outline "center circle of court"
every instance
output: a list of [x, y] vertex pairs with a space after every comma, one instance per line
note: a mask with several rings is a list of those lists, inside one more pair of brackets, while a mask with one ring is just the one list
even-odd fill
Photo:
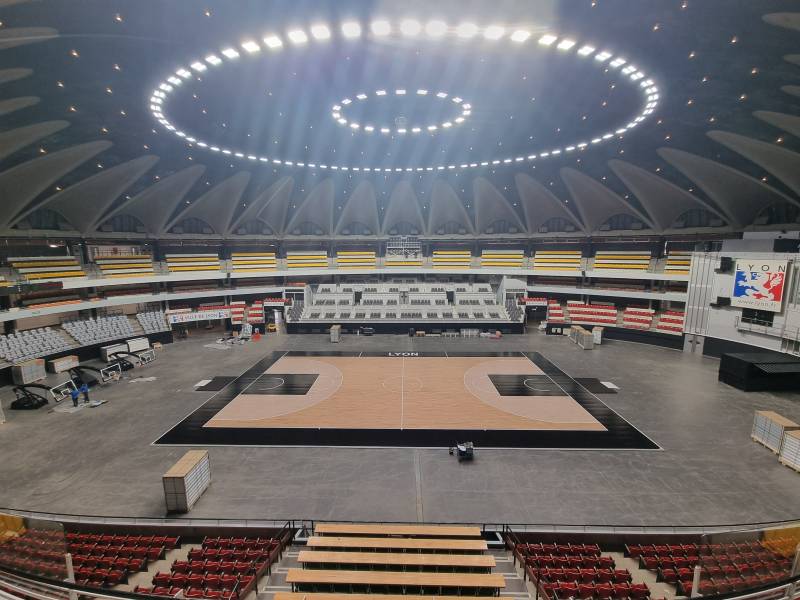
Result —
[[[546, 387], [533, 387], [536, 386], [541, 386], [542, 384], [533, 379], [525, 379], [522, 384], [527, 388], [532, 391], [542, 392], [546, 392], [551, 391], [551, 388]], [[533, 385], [530, 384], [533, 383]]]
[[259, 384], [259, 388], [262, 390], [271, 390], [279, 388], [285, 384], [285, 380], [279, 377], [263, 378]]
[[424, 386], [421, 379], [416, 377], [410, 377], [398, 375], [383, 380], [381, 384], [384, 389], [391, 392], [416, 392], [422, 390]]

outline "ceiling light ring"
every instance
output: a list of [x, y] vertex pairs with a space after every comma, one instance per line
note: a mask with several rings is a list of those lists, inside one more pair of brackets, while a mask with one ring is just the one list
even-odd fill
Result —
[[429, 98], [433, 101], [442, 101], [449, 98], [449, 105], [456, 104], [460, 109], [453, 118], [441, 122], [424, 124], [401, 122], [404, 117], [396, 117], [392, 120], [393, 126], [389, 127], [387, 123], [378, 124], [374, 123], [363, 123], [347, 118], [344, 112], [346, 108], [355, 104], [351, 97], [343, 98], [331, 107], [331, 115], [336, 123], [344, 127], [349, 127], [354, 130], [370, 133], [377, 131], [385, 135], [428, 132], [433, 133], [449, 127], [446, 123], [462, 125], [471, 114], [472, 105], [466, 102], [460, 97], [441, 91], [433, 93], [426, 89], [418, 89], [413, 93], [409, 90], [401, 88], [390, 92], [384, 89], [375, 90], [371, 94], [362, 92], [354, 96], [357, 101], [361, 102], [374, 98], [381, 99], [394, 96], [413, 96]]
[[[591, 141], [594, 145], [614, 138], [613, 132], [625, 131], [639, 125], [654, 114], [660, 99], [660, 90], [651, 79], [639, 81], [649, 75], [636, 67], [631, 69], [628, 60], [607, 50], [598, 50], [595, 44], [584, 44], [574, 38], [548, 33], [538, 39], [538, 45], [563, 53], [573, 53], [584, 59], [593, 57], [599, 66], [617, 68], [628, 65], [621, 73], [633, 83], [637, 83], [643, 96], [641, 111], [623, 128], [601, 133]], [[153, 103], [150, 107], [151, 114], [162, 127], [184, 141], [190, 138], [197, 147], [252, 161], [251, 155], [235, 149], [222, 148], [182, 132], [164, 116], [166, 102], [182, 81], [175, 82], [175, 73], [189, 81], [188, 71], [202, 72], [245, 57], [231, 45], [215, 53], [206, 54], [203, 59], [193, 59], [171, 71], [154, 89], [151, 95], [162, 99], [164, 103]], [[528, 30], [510, 29], [494, 24], [483, 27], [463, 23], [443, 31], [440, 26], [428, 31], [423, 27], [415, 28], [412, 35], [437, 40], [449, 38], [471, 38], [481, 33], [484, 40], [497, 41], [503, 39], [516, 45], [525, 44], [530, 37]], [[285, 34], [289, 42], [300, 47], [329, 40], [338, 34], [345, 40], [359, 38], [371, 28], [356, 21], [347, 21], [330, 28], [324, 23], [311, 26], [310, 34], [300, 28], [294, 28]], [[471, 114], [471, 106], [467, 103], [458, 118], [435, 125], [405, 125], [402, 130], [417, 133], [427, 131], [431, 133], [464, 122]], [[375, 28], [375, 21], [370, 31], [373, 38], [385, 37], [395, 32], [399, 35], [409, 36], [408, 18], [398, 25], [382, 20], [388, 27]], [[496, 165], [500, 163], [496, 158], [483, 161], [454, 165], [416, 166], [421, 170], [467, 169], [482, 168], [489, 164]], [[400, 131], [388, 128], [349, 122], [340, 116], [336, 121], [352, 132], [359, 131], [388, 133]], [[300, 168], [316, 169], [317, 164], [260, 156], [258, 161]], [[275, 33], [262, 38], [268, 50], [278, 51], [284, 47], [282, 38]], [[245, 49], [250, 57], [260, 54], [256, 41], [248, 40], [237, 46]], [[563, 150], [569, 153], [573, 148], [586, 149], [587, 143], [566, 145]], [[562, 154], [558, 147], [555, 151], [538, 153], [539, 158]], [[338, 170], [355, 170], [357, 166], [343, 165], [329, 165]], [[381, 168], [358, 165], [361, 170], [379, 172]], [[503, 164], [521, 162], [522, 156], [513, 161], [503, 160]], [[443, 99], [448, 94], [441, 92], [433, 96]], [[537, 153], [527, 155], [527, 160], [535, 160]], [[512, 35], [506, 36], [506, 31], [512, 31]], [[184, 133], [180, 137], [176, 132]]]

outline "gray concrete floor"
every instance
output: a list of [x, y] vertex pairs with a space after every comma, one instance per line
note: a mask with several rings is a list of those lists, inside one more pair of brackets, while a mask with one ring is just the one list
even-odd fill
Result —
[[780, 465], [773, 453], [749, 439], [754, 409], [772, 409], [800, 422], [800, 394], [744, 393], [717, 382], [718, 361], [637, 344], [610, 341], [592, 351], [582, 351], [565, 339], [534, 333], [496, 341], [378, 336], [370, 338], [346, 336], [340, 345], [331, 347], [325, 335], [273, 335], [256, 343], [226, 351], [206, 349], [209, 333], [167, 346], [153, 365], [131, 373], [135, 376], [156, 376], [155, 382], [119, 382], [95, 393], [110, 403], [73, 414], [9, 411], [10, 389], [0, 390], [8, 422], [0, 427], [0, 507], [65, 513], [128, 516], [164, 516], [161, 476], [187, 448], [154, 446], [150, 443], [213, 395], [193, 391], [194, 383], [215, 375], [239, 375], [269, 350], [313, 349], [410, 351], [417, 350], [538, 350], [573, 377], [594, 377], [615, 382], [622, 391], [601, 399], [663, 447], [663, 451], [478, 450], [474, 464], [460, 464], [444, 450], [210, 447], [213, 483], [191, 512], [190, 517], [231, 518], [445, 521], [540, 524], [707, 525], [800, 518], [800, 474]]

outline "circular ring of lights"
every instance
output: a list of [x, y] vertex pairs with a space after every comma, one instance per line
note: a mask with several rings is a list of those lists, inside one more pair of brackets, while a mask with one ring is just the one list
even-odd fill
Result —
[[[446, 92], [440, 92], [434, 94], [430, 93], [433, 97], [443, 101], [449, 100], [461, 108], [461, 113], [454, 119], [435, 124], [424, 125], [405, 125], [394, 128], [386, 127], [377, 127], [371, 124], [362, 124], [353, 120], [349, 120], [343, 116], [347, 106], [353, 103], [352, 98], [345, 98], [333, 106], [331, 115], [339, 124], [357, 131], [363, 131], [367, 133], [378, 132], [385, 135], [394, 133], [402, 135], [408, 133], [417, 134], [426, 131], [432, 134], [441, 129], [446, 129], [462, 123], [471, 115], [472, 107], [470, 103], [465, 103], [460, 96], [451, 96]], [[380, 98], [385, 97], [391, 93], [382, 89], [374, 91], [374, 96]], [[392, 93], [396, 96], [412, 95], [405, 89], [397, 89]], [[364, 92], [355, 96], [356, 101], [366, 101], [370, 96]], [[416, 89], [416, 96], [428, 96], [430, 92], [426, 89]]]
[[[228, 46], [177, 68], [158, 84], [151, 94], [149, 107], [154, 118], [168, 131], [189, 144], [245, 161], [265, 163], [296, 168], [379, 173], [437, 171], [473, 169], [536, 161], [584, 150], [622, 135], [641, 124], [655, 112], [660, 100], [660, 91], [653, 79], [626, 58], [592, 44], [583, 44], [575, 39], [553, 33], [546, 33], [532, 41], [532, 32], [523, 28], [510, 28], [494, 24], [483, 27], [470, 23], [462, 23], [453, 27], [441, 21], [431, 21], [424, 25], [414, 19], [406, 19], [395, 25], [386, 20], [378, 19], [365, 28], [359, 21], [345, 21], [333, 27], [323, 23], [312, 24], [307, 31], [303, 29], [287, 30], [284, 38], [275, 33], [266, 34], [260, 42], [249, 38], [236, 46]], [[540, 48], [574, 53], [583, 59], [590, 60], [605, 69], [617, 69], [640, 89], [643, 97], [642, 110], [626, 124], [615, 130], [599, 134], [595, 138], [578, 141], [561, 147], [544, 149], [535, 148], [529, 153], [517, 156], [498, 157], [480, 162], [456, 164], [432, 164], [401, 167], [381, 167], [359, 164], [323, 164], [302, 162], [281, 157], [247, 154], [235, 149], [221, 147], [195, 137], [175, 127], [164, 114], [171, 92], [195, 75], [239, 59], [242, 52], [253, 57], [263, 51], [278, 52], [284, 47], [284, 41], [300, 48], [310, 42], [325, 43], [338, 34], [346, 41], [355, 41], [367, 36], [382, 38], [396, 34], [406, 38], [425, 37], [432, 41], [441, 41], [451, 36], [464, 39], [479, 38], [492, 42], [506, 41], [516, 44], [534, 43]]]

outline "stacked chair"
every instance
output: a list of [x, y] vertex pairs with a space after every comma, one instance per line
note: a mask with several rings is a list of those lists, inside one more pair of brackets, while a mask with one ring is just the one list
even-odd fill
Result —
[[165, 315], [163, 311], [146, 311], [136, 315], [137, 319], [146, 334], [157, 333], [170, 330], [170, 328], [166, 321]]
[[49, 327], [45, 327], [13, 333], [9, 335], [0, 336], [0, 357], [10, 363], [18, 363], [35, 358], [68, 350], [74, 347], [61, 334]]
[[123, 315], [111, 316], [64, 322], [63, 326], [67, 333], [84, 346], [106, 342], [134, 336], [135, 333], [128, 318]]

